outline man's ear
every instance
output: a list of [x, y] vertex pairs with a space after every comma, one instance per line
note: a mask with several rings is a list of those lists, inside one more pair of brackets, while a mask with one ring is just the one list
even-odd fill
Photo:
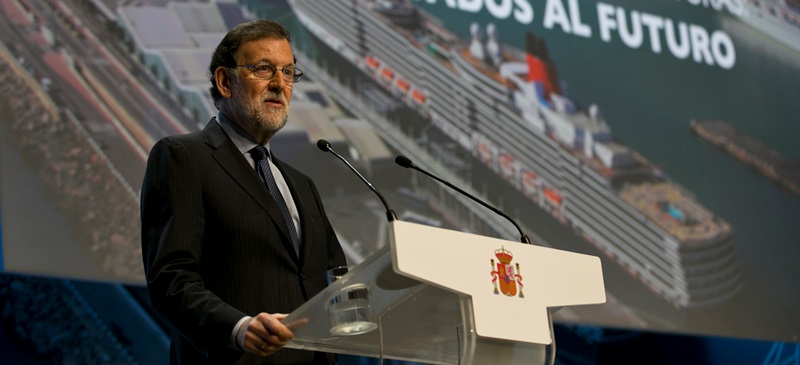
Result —
[[232, 96], [231, 85], [231, 78], [227, 71], [225, 67], [220, 66], [216, 68], [214, 73], [214, 77], [217, 88], [223, 98], [229, 98]]

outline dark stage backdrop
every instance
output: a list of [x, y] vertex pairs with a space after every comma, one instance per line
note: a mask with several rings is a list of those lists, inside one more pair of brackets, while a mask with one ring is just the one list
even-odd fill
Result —
[[[0, 2], [0, 165], [0, 211], [2, 218], [2, 269], [6, 272], [143, 284], [137, 200], [148, 150], [159, 137], [200, 129], [216, 112], [208, 95], [208, 59], [223, 33], [240, 22], [256, 18], [276, 19], [291, 28], [298, 65], [307, 75], [295, 87], [288, 126], [271, 141], [276, 154], [311, 175], [321, 189], [329, 214], [353, 264], [389, 242], [381, 204], [340, 162], [316, 149], [316, 139], [326, 138], [382, 191], [402, 219], [511, 240], [519, 236], [512, 225], [429, 179], [393, 164], [398, 153], [508, 212], [539, 245], [600, 256], [609, 299], [605, 305], [561, 309], [556, 315], [558, 322], [795, 342], [800, 340], [800, 244], [800, 143], [800, 3], [796, 0], [697, 0], [675, 1], [586, 0], [254, 1], [225, 2], [8, 0]], [[546, 278], [523, 277], [523, 284]], [[486, 288], [493, 286], [487, 269]]]

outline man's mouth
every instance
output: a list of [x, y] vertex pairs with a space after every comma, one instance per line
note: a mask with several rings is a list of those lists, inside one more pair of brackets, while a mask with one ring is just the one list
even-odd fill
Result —
[[264, 102], [269, 105], [273, 107], [283, 107], [284, 105], [283, 101], [276, 99], [266, 99]]

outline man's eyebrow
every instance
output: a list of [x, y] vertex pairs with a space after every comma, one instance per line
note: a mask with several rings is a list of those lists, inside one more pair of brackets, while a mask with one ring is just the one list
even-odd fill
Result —
[[263, 58], [261, 59], [256, 61], [252, 64], [261, 64], [266, 63], [271, 65], [275, 67], [283, 68], [291, 66], [295, 66], [296, 64], [294, 61], [287, 64], [287, 65], [280, 67], [276, 65], [277, 64], [265, 58]]

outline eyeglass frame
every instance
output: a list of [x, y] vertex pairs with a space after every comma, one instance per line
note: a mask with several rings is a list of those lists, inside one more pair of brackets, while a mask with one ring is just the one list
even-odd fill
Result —
[[[235, 65], [230, 68], [235, 68], [244, 67], [251, 71], [255, 77], [265, 80], [270, 80], [275, 77], [279, 70], [282, 76], [284, 81], [288, 83], [295, 83], [299, 82], [304, 74], [299, 68], [292, 66], [288, 66], [283, 68], [279, 68], [267, 62], [261, 62], [254, 64], [249, 64]], [[256, 68], [259, 66], [268, 66], [273, 69], [272, 73], [269, 77], [261, 76], [257, 74], [258, 70]], [[294, 67], [294, 71], [292, 75], [287, 75], [287, 74], [283, 71], [290, 67]], [[291, 80], [286, 78], [291, 76]]]

